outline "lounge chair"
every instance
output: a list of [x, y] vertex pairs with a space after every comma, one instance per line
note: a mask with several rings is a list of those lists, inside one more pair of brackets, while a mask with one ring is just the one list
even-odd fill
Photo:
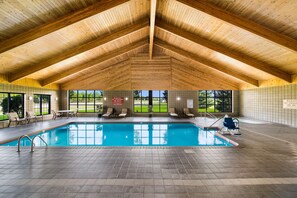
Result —
[[118, 116], [119, 117], [126, 117], [127, 115], [127, 108], [123, 108], [122, 111]]
[[183, 108], [183, 110], [184, 114], [188, 117], [194, 117], [195, 115], [191, 113], [190, 112], [188, 108]]
[[76, 109], [72, 112], [69, 112], [68, 116], [69, 115], [71, 117], [78, 117], [78, 109]]
[[19, 118], [18, 114], [15, 112], [10, 112], [12, 113], [8, 113], [9, 122], [8, 127], [10, 126], [11, 122], [15, 122], [16, 124], [17, 125], [22, 123], [26, 123], [27, 125], [28, 120], [27, 122], [27, 118]]
[[36, 123], [37, 121], [37, 119], [40, 118], [43, 120], [43, 115], [39, 115], [39, 116], [36, 115], [32, 112], [28, 112], [27, 110], [26, 115], [27, 119], [29, 124], [31, 120], [34, 119], [35, 121]]
[[52, 118], [53, 120], [59, 117], [62, 117], [62, 114], [58, 113], [56, 113], [53, 109], [52, 112], [53, 117]]
[[[241, 133], [239, 131], [239, 120], [236, 118], [229, 117], [225, 117], [224, 120], [223, 125], [225, 126], [222, 128], [225, 128], [228, 134], [237, 135], [241, 135]], [[221, 130], [223, 134], [224, 134], [223, 130]]]
[[169, 115], [169, 116], [177, 118], [178, 116], [179, 115], [175, 112], [175, 108], [169, 108], [169, 113], [168, 111]]
[[110, 117], [111, 116], [113, 112], [113, 108], [108, 108], [106, 113], [101, 116], [103, 117], [107, 118], [105, 117]]

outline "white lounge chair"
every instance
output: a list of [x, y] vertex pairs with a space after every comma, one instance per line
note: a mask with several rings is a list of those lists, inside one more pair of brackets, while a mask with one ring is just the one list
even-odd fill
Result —
[[31, 120], [34, 119], [35, 121], [36, 123], [37, 121], [37, 119], [40, 118], [43, 120], [43, 115], [38, 115], [38, 117], [35, 113], [31, 112], [28, 112], [27, 110], [26, 115], [26, 117], [28, 121], [29, 124]]
[[53, 117], [52, 118], [53, 120], [57, 118], [58, 117], [62, 117], [62, 114], [58, 113], [56, 113], [53, 109], [52, 111]]
[[110, 117], [113, 112], [113, 108], [108, 108], [106, 113], [101, 116], [103, 117]]
[[188, 108], [183, 108], [183, 110], [184, 114], [188, 117], [194, 117], [195, 115], [191, 113], [190, 112]]
[[174, 117], [178, 117], [178, 115], [175, 111], [175, 108], [169, 108], [169, 113], [168, 111], [169, 115], [169, 116]]
[[72, 112], [69, 112], [68, 116], [69, 115], [71, 117], [78, 117], [78, 109], [76, 109]]
[[127, 115], [127, 108], [123, 108], [121, 114], [118, 115], [118, 117], [126, 117]]
[[18, 114], [15, 112], [11, 112], [9, 113], [8, 114], [9, 122], [8, 127], [10, 126], [11, 122], [15, 122], [16, 124], [17, 125], [22, 123], [26, 123], [26, 125], [28, 121], [27, 118], [19, 118]]

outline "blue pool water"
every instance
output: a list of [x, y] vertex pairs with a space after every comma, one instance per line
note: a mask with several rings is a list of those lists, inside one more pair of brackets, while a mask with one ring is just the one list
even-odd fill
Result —
[[[67, 125], [43, 132], [39, 134], [48, 144], [50, 146], [233, 146], [230, 143], [214, 135], [214, 131], [204, 131], [193, 124], [177, 123], [101, 123], [72, 123]], [[44, 143], [37, 137], [34, 142], [36, 146], [44, 146]], [[4, 146], [17, 146], [17, 140], [1, 145]], [[22, 146], [30, 146], [30, 142], [24, 138], [21, 143]]]

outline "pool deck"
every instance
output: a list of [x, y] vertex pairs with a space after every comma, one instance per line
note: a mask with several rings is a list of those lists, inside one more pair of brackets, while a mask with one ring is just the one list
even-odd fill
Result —
[[[231, 139], [239, 143], [239, 147], [226, 148], [220, 147], [136, 147], [132, 148], [100, 147], [48, 148], [50, 149], [36, 148], [35, 153], [30, 153], [28, 149], [24, 148], [21, 153], [17, 153], [14, 147], [0, 147], [0, 197], [119, 197], [229, 197], [297, 197], [297, 129], [282, 125], [258, 121], [240, 117], [241, 136], [227, 136]], [[0, 141], [14, 138], [37, 130], [41, 130], [66, 124], [70, 122], [188, 122], [189, 121], [201, 126], [214, 122], [203, 118], [189, 119], [155, 118], [127, 118], [123, 119], [77, 118], [62, 119], [40, 122], [22, 126], [0, 129]]]

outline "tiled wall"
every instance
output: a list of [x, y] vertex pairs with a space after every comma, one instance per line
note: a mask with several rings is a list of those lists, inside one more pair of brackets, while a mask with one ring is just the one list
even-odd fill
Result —
[[[59, 96], [59, 91], [55, 90], [42, 89], [38, 88], [22, 86], [15, 85], [9, 84], [0, 84], [0, 92], [9, 92], [22, 93], [26, 94], [24, 95], [25, 103], [24, 101], [25, 107], [25, 111], [33, 111], [33, 100], [28, 100], [29, 96], [32, 96], [32, 98], [34, 94], [44, 94], [51, 95], [51, 109], [56, 110], [58, 110]], [[0, 121], [0, 128], [7, 127], [8, 121]], [[49, 115], [47, 116], [45, 116], [44, 119], [49, 119], [53, 116]], [[57, 98], [58, 100], [55, 99]]]
[[297, 110], [291, 109], [283, 109], [283, 99], [297, 99], [297, 85], [285, 85], [287, 86], [272, 87], [244, 90], [240, 91], [240, 115], [258, 119], [287, 125], [297, 127]]

